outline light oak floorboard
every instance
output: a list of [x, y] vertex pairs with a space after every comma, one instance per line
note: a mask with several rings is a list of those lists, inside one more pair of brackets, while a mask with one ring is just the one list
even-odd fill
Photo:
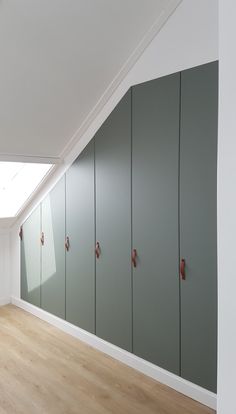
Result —
[[0, 414], [147, 414], [213, 414], [214, 411], [149, 378], [133, 369], [98, 351], [43, 321], [12, 305], [8, 305], [0, 308]]

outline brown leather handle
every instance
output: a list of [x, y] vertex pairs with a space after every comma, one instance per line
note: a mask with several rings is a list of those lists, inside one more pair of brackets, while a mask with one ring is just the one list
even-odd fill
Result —
[[65, 247], [66, 251], [69, 251], [70, 245], [69, 236], [66, 236], [65, 243]]
[[44, 232], [42, 232], [41, 235], [40, 239], [42, 247], [43, 245], [44, 247]]
[[100, 256], [100, 243], [98, 242], [96, 242], [95, 252], [97, 260]]
[[184, 280], [186, 279], [185, 266], [186, 264], [185, 259], [181, 259], [180, 264], [180, 271], [181, 279]]
[[21, 225], [19, 232], [19, 235], [21, 242], [23, 238], [23, 228]]
[[136, 268], [137, 266], [137, 261], [136, 263], [137, 255], [137, 250], [135, 249], [132, 250], [131, 258], [133, 266], [134, 267]]

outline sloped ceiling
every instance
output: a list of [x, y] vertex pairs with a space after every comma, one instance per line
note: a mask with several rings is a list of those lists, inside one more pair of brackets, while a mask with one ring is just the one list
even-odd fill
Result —
[[147, 31], [163, 12], [170, 1], [166, 0], [0, 0], [0, 160], [2, 154], [55, 157], [59, 157], [67, 143], [96, 104], [102, 95]]

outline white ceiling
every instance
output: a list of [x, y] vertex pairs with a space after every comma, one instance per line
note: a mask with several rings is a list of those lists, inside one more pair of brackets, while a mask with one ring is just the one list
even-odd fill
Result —
[[127, 59], [167, 4], [169, 0], [0, 0], [0, 154], [58, 157], [67, 143], [96, 104]]

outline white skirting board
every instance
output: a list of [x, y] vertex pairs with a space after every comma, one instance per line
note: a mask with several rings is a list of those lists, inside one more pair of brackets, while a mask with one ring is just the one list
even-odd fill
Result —
[[213, 393], [163, 369], [128, 352], [99, 338], [98, 337], [59, 318], [16, 297], [11, 297], [11, 303], [21, 308], [39, 318], [49, 323], [63, 331], [77, 338], [95, 348], [105, 353], [127, 365], [162, 383], [187, 396], [213, 409], [216, 409], [217, 401], [217, 396]]
[[0, 306], [3, 306], [8, 304], [11, 303], [11, 298], [9, 297], [0, 297]]

